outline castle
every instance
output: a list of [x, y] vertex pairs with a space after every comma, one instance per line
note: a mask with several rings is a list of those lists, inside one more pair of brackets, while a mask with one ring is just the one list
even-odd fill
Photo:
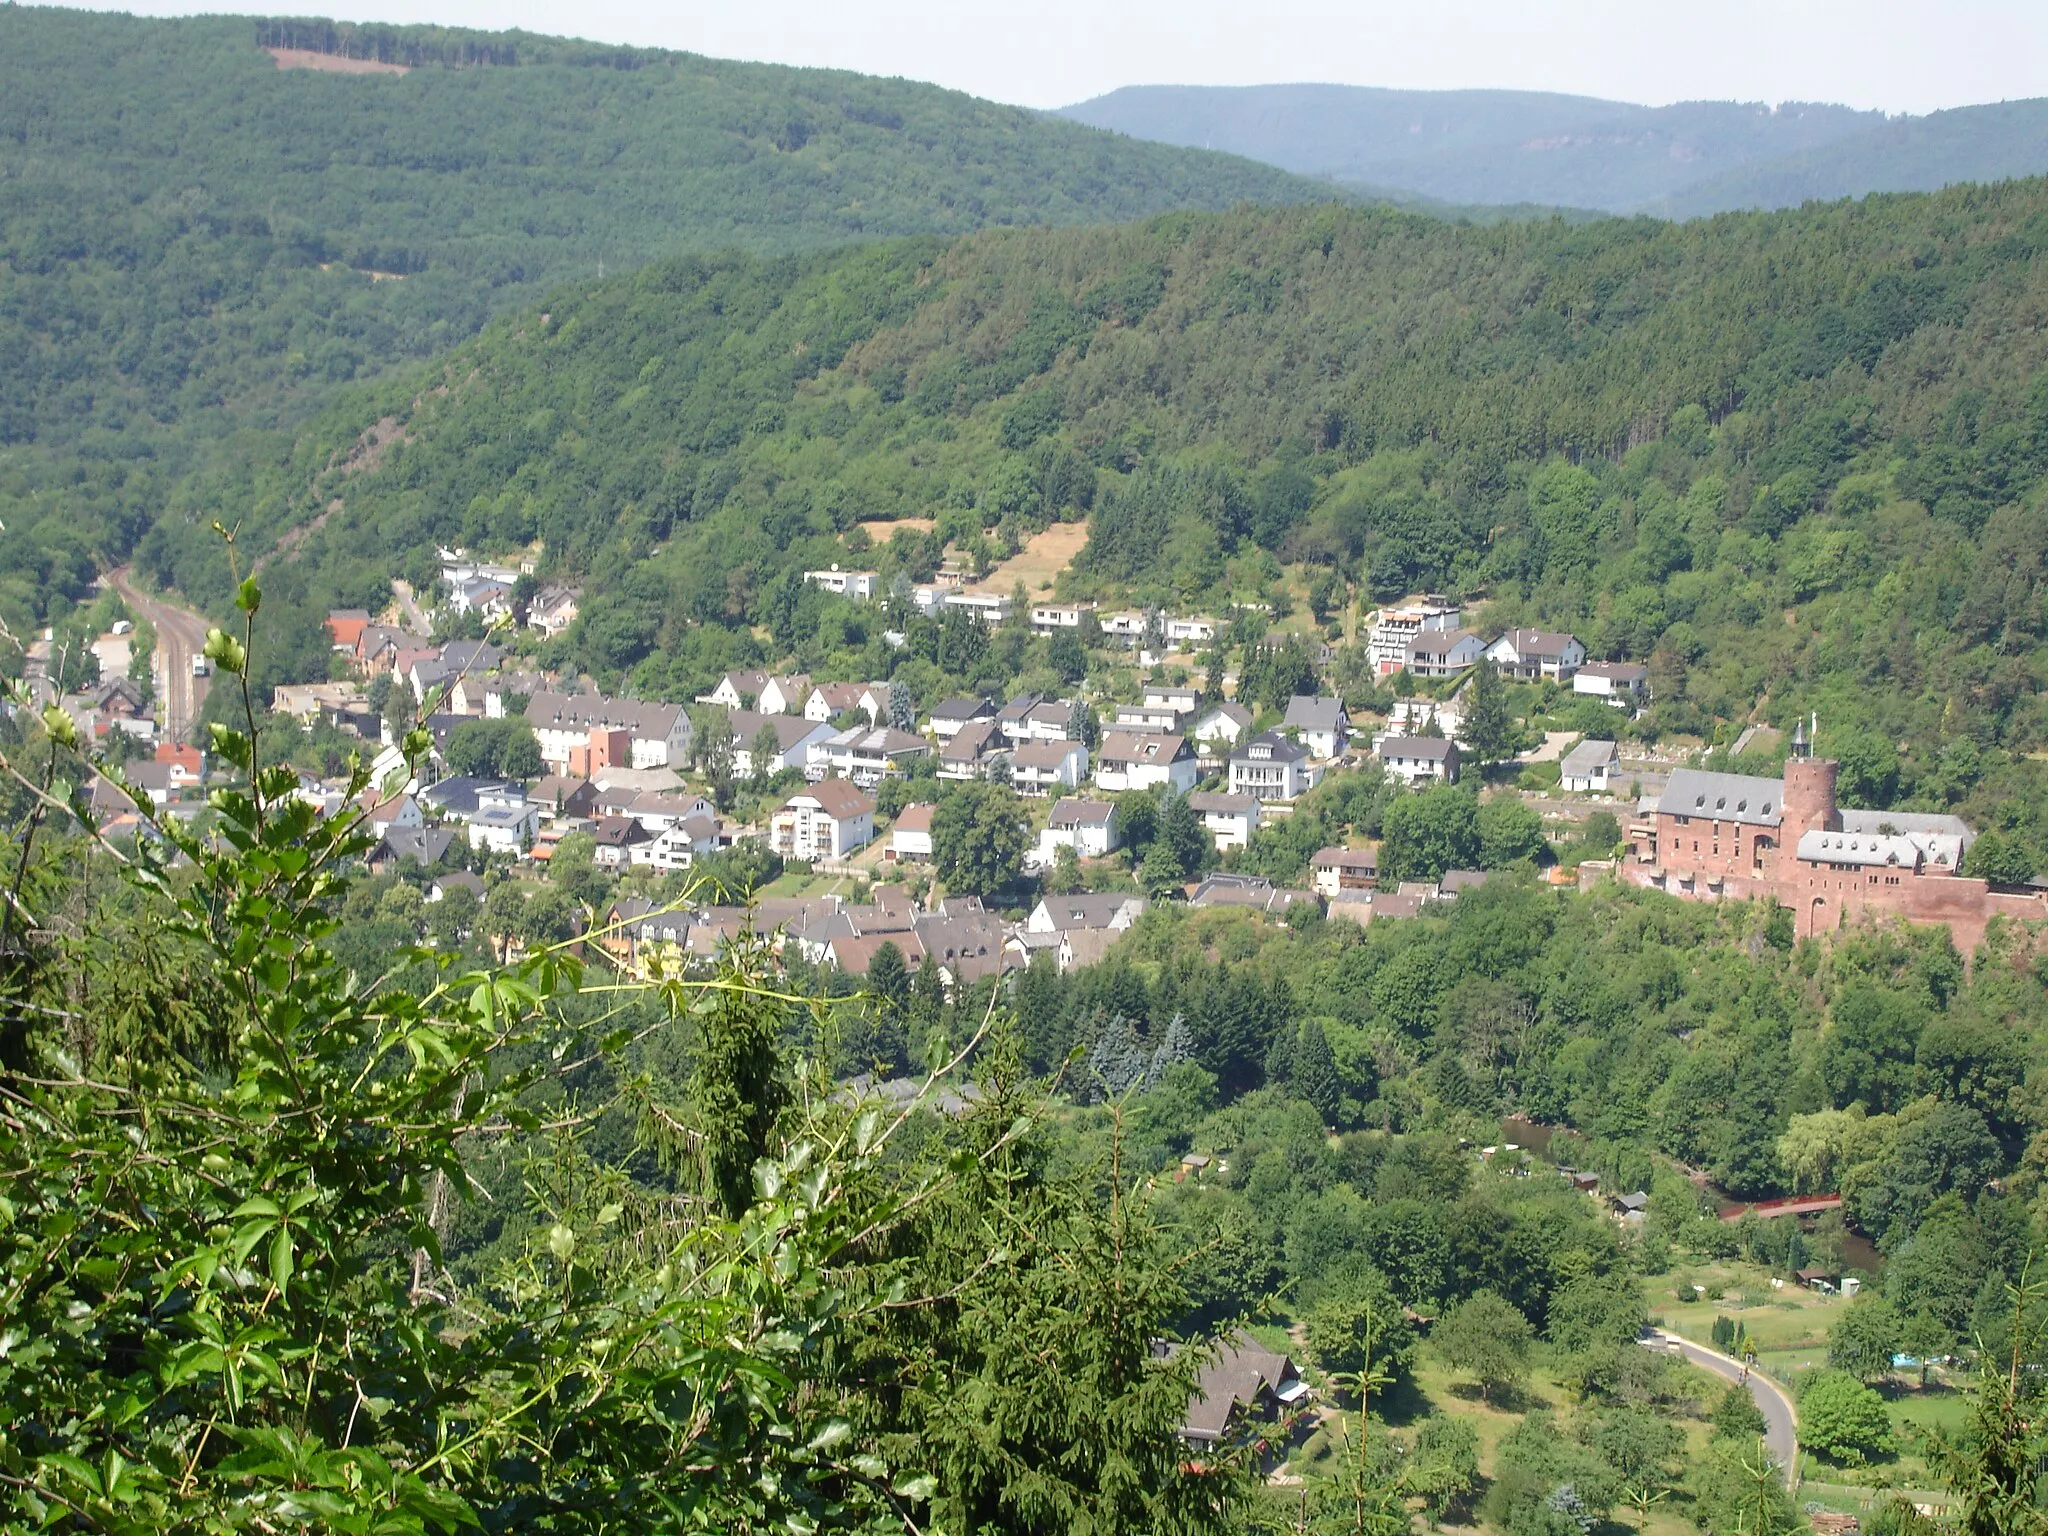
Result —
[[1867, 918], [1898, 917], [1912, 922], [1948, 925], [1962, 954], [1975, 951], [1993, 915], [2039, 920], [2048, 917], [2042, 894], [2001, 888], [1958, 872], [1975, 834], [1961, 819], [1949, 815], [1845, 809], [1836, 804], [1837, 763], [1812, 756], [1806, 726], [1801, 722], [1782, 780], [1684, 769], [1675, 771], [1660, 797], [1629, 828], [1631, 851], [1621, 873], [1631, 883], [1694, 899], [1772, 898], [1795, 912], [1797, 935], [1812, 938]]

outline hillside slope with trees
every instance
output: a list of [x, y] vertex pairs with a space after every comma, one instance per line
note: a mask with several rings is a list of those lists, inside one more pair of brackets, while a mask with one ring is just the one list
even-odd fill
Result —
[[[1846, 791], [1865, 803], [1956, 802], [2048, 739], [2039, 693], [2048, 459], [2048, 184], [2032, 181], [1676, 226], [1646, 221], [1461, 228], [1384, 211], [1332, 208], [1173, 215], [1119, 228], [997, 233], [788, 259], [685, 259], [566, 292], [304, 434], [186, 486], [143, 552], [148, 572], [210, 602], [226, 593], [210, 519], [232, 506], [257, 544], [324, 516], [292, 564], [312, 667], [324, 666], [316, 619], [328, 602], [373, 603], [392, 574], [430, 580], [436, 540], [501, 551], [544, 542], [545, 571], [602, 592], [560, 657], [655, 693], [688, 697], [762, 646], [883, 676], [896, 665], [868, 611], [803, 590], [797, 572], [839, 559], [919, 578], [949, 543], [993, 559], [1051, 520], [1088, 520], [1088, 547], [1064, 580], [1068, 592], [1199, 608], [1279, 594], [1289, 567], [1335, 571], [1366, 602], [1428, 587], [1488, 596], [1494, 621], [1569, 628], [1599, 657], [1650, 663], [1660, 729], [1708, 733], [1810, 710], [1872, 736]], [[347, 459], [359, 433], [380, 420], [390, 441], [374, 465]], [[937, 522], [871, 547], [902, 516]], [[2038, 837], [2026, 796], [1998, 802]]]
[[[796, 251], [886, 236], [1133, 218], [1162, 210], [1331, 197], [1329, 189], [1247, 161], [1133, 141], [913, 82], [753, 65], [536, 37], [215, 17], [169, 21], [12, 5], [0, 10], [0, 523], [0, 582], [35, 623], [80, 595], [95, 566], [121, 561], [203, 448], [236, 431], [298, 422], [351, 383], [443, 351], [551, 285], [632, 268], [682, 250]], [[283, 70], [262, 43], [314, 60], [359, 55], [412, 63], [405, 74]]]

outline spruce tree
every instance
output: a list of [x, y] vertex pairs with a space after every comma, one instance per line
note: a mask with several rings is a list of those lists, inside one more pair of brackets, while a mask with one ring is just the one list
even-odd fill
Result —
[[1496, 668], [1482, 659], [1476, 668], [1468, 693], [1466, 714], [1462, 735], [1466, 749], [1475, 762], [1486, 764], [1503, 760], [1512, 749], [1513, 726], [1504, 684]]
[[1334, 1056], [1320, 1020], [1312, 1016], [1302, 1023], [1291, 1060], [1291, 1086], [1295, 1093], [1315, 1106], [1327, 1126], [1335, 1126], [1341, 1114], [1342, 1094]]

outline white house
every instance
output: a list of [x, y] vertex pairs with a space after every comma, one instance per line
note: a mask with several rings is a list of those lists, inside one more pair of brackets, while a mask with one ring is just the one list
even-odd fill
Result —
[[927, 804], [906, 806], [895, 820], [888, 857], [897, 861], [911, 860], [930, 861], [934, 855], [931, 831], [931, 823], [934, 806]]
[[763, 773], [770, 776], [788, 767], [808, 772], [814, 752], [834, 736], [831, 726], [800, 715], [731, 710], [728, 717], [734, 734], [734, 772], [741, 777], [758, 777], [752, 749], [764, 729], [772, 732], [776, 740], [776, 748]]
[[1221, 757], [1237, 746], [1249, 729], [1253, 719], [1252, 712], [1240, 704], [1225, 701], [1214, 705], [1199, 714], [1190, 733], [1203, 757]]
[[1167, 618], [1163, 628], [1168, 649], [1181, 650], [1208, 644], [1214, 640], [1216, 629], [1213, 619], [1201, 616]]
[[1005, 622], [1010, 616], [1010, 598], [1004, 594], [964, 591], [948, 592], [943, 601], [946, 608], [968, 612], [981, 620], [987, 627], [994, 628]]
[[762, 713], [800, 715], [810, 691], [809, 677], [799, 674], [791, 677], [770, 677], [761, 690], [757, 707]]
[[1614, 741], [1588, 738], [1579, 742], [1560, 760], [1561, 788], [1570, 793], [1606, 793], [1611, 790], [1619, 771], [1618, 747]]
[[416, 830], [425, 826], [424, 814], [411, 793], [401, 793], [380, 799], [375, 790], [364, 792], [361, 801], [365, 822], [371, 835], [379, 838], [393, 829]]
[[542, 589], [528, 607], [527, 624], [552, 638], [561, 635], [577, 618], [580, 610], [580, 590], [572, 587], [550, 586]]
[[1379, 872], [1377, 845], [1369, 844], [1366, 848], [1356, 849], [1338, 846], [1325, 847], [1311, 859], [1312, 889], [1325, 898], [1334, 898], [1342, 890], [1367, 890], [1376, 886]]
[[804, 718], [816, 722], [828, 722], [841, 715], [858, 712], [866, 716], [870, 724], [879, 723], [888, 710], [888, 684], [827, 683], [814, 686], [806, 700], [802, 713]]
[[1146, 706], [1167, 708], [1182, 716], [1192, 715], [1200, 705], [1200, 690], [1194, 687], [1147, 682], [1143, 690], [1143, 702]]
[[1072, 847], [1079, 858], [1103, 857], [1121, 846], [1113, 802], [1067, 797], [1057, 802], [1040, 837], [1039, 852], [1049, 864], [1059, 846]]
[[1031, 608], [1031, 624], [1034, 631], [1048, 634], [1065, 629], [1078, 629], [1083, 621], [1083, 615], [1093, 609], [1093, 604], [1038, 604]]
[[1462, 728], [1464, 718], [1461, 707], [1455, 700], [1442, 701], [1414, 697], [1394, 700], [1389, 713], [1387, 735], [1419, 735], [1433, 724], [1439, 734], [1455, 740]]
[[1486, 648], [1485, 657], [1509, 677], [1527, 681], [1548, 680], [1569, 682], [1585, 660], [1585, 648], [1576, 638], [1568, 634], [1525, 628], [1510, 629]]
[[1579, 667], [1572, 680], [1574, 693], [1600, 698], [1614, 707], [1633, 710], [1642, 703], [1648, 692], [1648, 667], [1635, 663], [1588, 663]]
[[476, 811], [468, 818], [468, 840], [471, 848], [519, 856], [531, 848], [538, 831], [538, 807], [527, 800], [523, 790], [515, 786], [497, 785], [478, 791]]
[[573, 695], [543, 691], [530, 695], [523, 716], [534, 729], [543, 761], [555, 772], [567, 772], [572, 749], [589, 747], [591, 731], [626, 731], [630, 744], [630, 766], [636, 769], [659, 768], [687, 761], [694, 739], [694, 729], [682, 704], [659, 703], [599, 694]]
[[698, 856], [717, 851], [719, 844], [719, 830], [715, 818], [700, 815], [686, 818], [653, 835], [649, 840], [630, 849], [629, 858], [632, 864], [649, 866], [662, 871], [686, 870], [692, 867]]
[[1100, 627], [1105, 640], [1135, 647], [1143, 637], [1147, 621], [1145, 613], [1126, 611], [1109, 615], [1100, 619]]
[[828, 775], [844, 778], [869, 788], [892, 769], [900, 771], [910, 760], [931, 755], [931, 745], [921, 737], [886, 727], [854, 728], [832, 735], [813, 747], [807, 773], [821, 777]]
[[940, 743], [945, 743], [968, 725], [979, 722], [993, 723], [999, 711], [993, 700], [985, 697], [979, 698], [955, 697], [934, 706], [928, 716], [927, 729]]
[[1022, 794], [1039, 795], [1075, 790], [1088, 775], [1089, 754], [1079, 741], [1053, 740], [1027, 740], [1010, 751], [1010, 767], [1013, 787]]
[[1077, 719], [1079, 708], [1072, 700], [1041, 700], [1026, 713], [1012, 734], [1012, 740], [1017, 742], [1030, 741], [1053, 742], [1064, 741], [1078, 736]]
[[1442, 678], [1456, 676], [1476, 665], [1485, 652], [1485, 645], [1475, 633], [1461, 629], [1443, 631], [1425, 631], [1416, 635], [1409, 645], [1406, 661], [1406, 669], [1415, 676], [1426, 678]]
[[1396, 673], [1405, 668], [1412, 641], [1425, 631], [1457, 629], [1461, 615], [1460, 607], [1446, 598], [1432, 594], [1400, 607], [1379, 610], [1374, 616], [1368, 639], [1368, 655], [1373, 671], [1381, 676]]
[[1168, 705], [1137, 703], [1125, 703], [1117, 706], [1111, 725], [1115, 728], [1134, 731], [1173, 732], [1180, 730], [1184, 716], [1182, 712]]
[[1327, 759], [1339, 756], [1348, 742], [1349, 718], [1340, 699], [1296, 695], [1291, 698], [1281, 728], [1293, 732], [1314, 758]]
[[1254, 737], [1232, 754], [1229, 760], [1229, 785], [1231, 794], [1247, 796], [1260, 801], [1290, 801], [1314, 786], [1318, 779], [1307, 748], [1287, 740], [1277, 732], [1267, 730]]
[[988, 776], [1008, 754], [1004, 738], [993, 721], [979, 721], [968, 724], [940, 747], [937, 777], [953, 781], [965, 781]]
[[718, 705], [730, 710], [759, 708], [759, 699], [769, 680], [767, 672], [756, 670], [744, 670], [725, 674], [709, 694], [700, 697], [697, 702]]
[[1047, 934], [1080, 930], [1123, 932], [1147, 909], [1146, 898], [1129, 893], [1077, 893], [1064, 896], [1046, 896], [1033, 910], [1025, 923], [1025, 932]]
[[1210, 832], [1219, 851], [1245, 846], [1261, 822], [1261, 802], [1252, 795], [1197, 791], [1187, 796], [1189, 807], [1201, 816], [1205, 828]]
[[879, 573], [871, 570], [843, 570], [835, 563], [827, 570], [813, 570], [804, 572], [804, 580], [829, 592], [863, 601], [873, 601], [879, 593]]
[[840, 859], [872, 840], [874, 801], [846, 779], [827, 778], [794, 795], [772, 814], [770, 828], [772, 849], [783, 858], [807, 861]]
[[1388, 736], [1380, 741], [1375, 752], [1387, 772], [1414, 787], [1432, 783], [1455, 782], [1459, 771], [1459, 753], [1455, 744], [1442, 739]]
[[1194, 786], [1198, 771], [1194, 752], [1183, 737], [1174, 734], [1112, 731], [1100, 743], [1095, 781], [1104, 790], [1119, 791], [1165, 785], [1183, 794]]

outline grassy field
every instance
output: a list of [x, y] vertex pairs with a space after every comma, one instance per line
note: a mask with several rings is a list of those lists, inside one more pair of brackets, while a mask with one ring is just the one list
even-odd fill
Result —
[[997, 566], [984, 580], [973, 584], [972, 590], [1008, 596], [1019, 582], [1029, 596], [1051, 591], [1058, 575], [1073, 562], [1087, 542], [1088, 532], [1086, 522], [1053, 524], [1032, 537], [1015, 556]]
[[[1644, 1282], [1649, 1312], [1664, 1328], [1711, 1346], [1713, 1319], [1722, 1315], [1740, 1324], [1757, 1348], [1757, 1368], [1782, 1383], [1793, 1387], [1805, 1373], [1827, 1367], [1827, 1332], [1849, 1303], [1837, 1296], [1821, 1296], [1788, 1283], [1780, 1290], [1771, 1289], [1769, 1275], [1753, 1265], [1731, 1263], [1696, 1266]], [[1956, 1433], [1967, 1419], [1969, 1398], [1955, 1383], [1936, 1375], [1923, 1387], [1917, 1372], [1899, 1372], [1878, 1385], [1887, 1405], [1898, 1450], [1896, 1459], [1862, 1469], [1836, 1467], [1803, 1450], [1800, 1459], [1802, 1496], [1852, 1513], [1882, 1504], [1896, 1490], [1908, 1490], [1924, 1501], [1939, 1499], [1927, 1458], [1929, 1431]], [[1724, 1290], [1722, 1298], [1678, 1302], [1674, 1286], [1682, 1279]]]

